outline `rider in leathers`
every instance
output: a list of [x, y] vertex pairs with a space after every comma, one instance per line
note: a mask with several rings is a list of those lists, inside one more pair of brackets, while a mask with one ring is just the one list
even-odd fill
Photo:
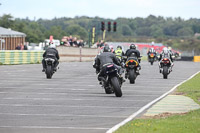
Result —
[[[140, 63], [141, 59], [140, 58], [140, 53], [137, 49], [136, 51], [136, 47], [135, 44], [131, 44], [130, 47], [131, 48], [127, 50], [125, 54], [126, 57], [127, 55], [127, 59], [132, 56], [133, 52], [135, 54], [137, 58], [139, 63]], [[138, 68], [137, 73], [140, 74], [139, 71], [141, 68], [140, 64], [138, 64]]]
[[43, 57], [42, 63], [43, 67], [43, 70], [42, 71], [44, 72], [46, 68], [46, 65], [45, 58], [51, 58], [55, 59], [54, 66], [54, 71], [58, 70], [57, 69], [57, 67], [59, 63], [58, 61], [60, 57], [59, 56], [57, 49], [52, 47], [50, 47], [44, 52]]
[[[164, 47], [162, 53], [160, 54], [159, 63], [159, 68], [161, 68], [161, 65], [160, 64], [163, 58], [168, 58], [170, 61], [171, 66], [169, 67], [171, 67], [170, 71], [172, 71], [172, 68], [174, 64], [173, 63], [172, 53], [167, 49], [169, 48]], [[161, 74], [161, 69], [160, 72]]]
[[[99, 73], [98, 78], [99, 82], [100, 81], [104, 78], [104, 74], [107, 66], [111, 64], [113, 64], [117, 67], [120, 77], [122, 74], [123, 72], [121, 67], [120, 64], [120, 63], [116, 56], [113, 53], [112, 54], [108, 45], [106, 45], [103, 50], [103, 53], [102, 53], [98, 55], [97, 56], [95, 60], [95, 65], [94, 63], [93, 67], [96, 68], [96, 73]], [[124, 81], [122, 77], [121, 78], [121, 80]]]
[[149, 58], [151, 53], [155, 54], [156, 61], [158, 58], [157, 57], [157, 53], [154, 48], [152, 48], [147, 52], [148, 60]]

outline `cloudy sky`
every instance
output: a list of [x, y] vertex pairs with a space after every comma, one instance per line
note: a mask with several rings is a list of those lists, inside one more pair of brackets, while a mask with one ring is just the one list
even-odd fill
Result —
[[0, 6], [0, 17], [4, 14], [10, 14], [16, 18], [24, 18], [29, 17], [29, 19], [34, 19], [34, 17], [37, 19], [41, 18], [45, 19], [49, 19], [63, 17], [87, 16], [92, 17], [99, 16], [99, 17], [115, 19], [119, 17], [133, 18], [138, 17], [146, 17], [151, 14], [156, 16], [171, 17], [180, 17], [184, 19], [195, 18], [200, 18], [200, 0], [0, 0], [1, 5]]

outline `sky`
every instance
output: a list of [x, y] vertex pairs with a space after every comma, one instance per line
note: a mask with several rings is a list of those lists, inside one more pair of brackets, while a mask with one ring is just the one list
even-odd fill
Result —
[[15, 18], [25, 18], [27, 17], [32, 20], [41, 18], [44, 19], [50, 19], [64, 17], [70, 17], [72, 18], [76, 16], [84, 16], [93, 17], [97, 16], [99, 17], [106, 18], [115, 19], [119, 17], [129, 18], [142, 17], [144, 18], [150, 15], [160, 16], [167, 17], [180, 17], [186, 20], [192, 18], [200, 18], [200, 0], [0, 0], [1, 5], [0, 6], [0, 17], [4, 14], [11, 14]]

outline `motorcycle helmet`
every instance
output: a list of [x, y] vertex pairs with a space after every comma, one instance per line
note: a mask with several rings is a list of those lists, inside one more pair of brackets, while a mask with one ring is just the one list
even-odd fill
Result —
[[117, 48], [118, 49], [122, 49], [122, 46], [118, 45]]
[[168, 48], [166, 47], [163, 48], [163, 53], [166, 54], [168, 54]]
[[130, 49], [136, 49], [136, 48], [135, 44], [131, 44], [130, 47]]
[[110, 47], [107, 45], [103, 48], [103, 52], [110, 52]]

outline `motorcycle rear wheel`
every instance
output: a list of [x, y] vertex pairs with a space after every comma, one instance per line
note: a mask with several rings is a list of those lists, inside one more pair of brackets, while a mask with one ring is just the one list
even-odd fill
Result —
[[130, 84], [135, 84], [136, 74], [134, 69], [131, 69], [129, 72], [129, 76]]
[[117, 77], [112, 77], [111, 79], [111, 83], [114, 89], [114, 90], [116, 97], [121, 97], [122, 95], [121, 87], [120, 86], [119, 81]]
[[52, 66], [47, 65], [46, 73], [46, 77], [47, 79], [51, 79], [52, 77]]

